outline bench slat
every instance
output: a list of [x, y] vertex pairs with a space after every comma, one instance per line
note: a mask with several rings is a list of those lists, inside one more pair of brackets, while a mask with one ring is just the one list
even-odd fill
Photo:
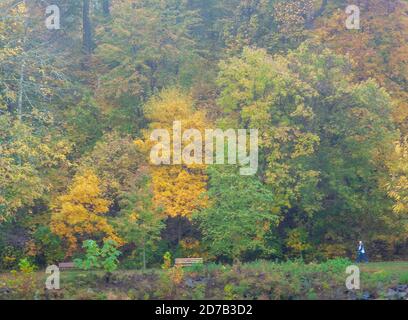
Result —
[[176, 258], [176, 261], [201, 261], [204, 259], [202, 258]]
[[75, 268], [74, 263], [72, 262], [62, 262], [64, 263], [59, 263], [58, 267], [61, 269], [71, 269]]

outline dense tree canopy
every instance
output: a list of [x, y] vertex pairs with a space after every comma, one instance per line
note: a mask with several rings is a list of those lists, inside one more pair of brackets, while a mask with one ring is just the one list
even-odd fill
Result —
[[[356, 1], [361, 13], [359, 30], [346, 29], [345, 1], [307, 0], [115, 0], [64, 0], [46, 1], [2, 0], [0, 4], [0, 269], [15, 267], [21, 258], [28, 257], [40, 266], [83, 254], [82, 241], [93, 240], [99, 245], [108, 240], [114, 240], [122, 252], [120, 260], [130, 267], [159, 266], [166, 251], [173, 257], [202, 256], [214, 261], [303, 258], [310, 261], [339, 256], [351, 256], [358, 240], [384, 248], [377, 256], [381, 258], [398, 258], [408, 254], [408, 40], [408, 2], [401, 0]], [[239, 165], [171, 163], [156, 165], [149, 157], [159, 141], [151, 138], [155, 129], [167, 130], [170, 139], [169, 158], [174, 160], [174, 122], [181, 124], [182, 131], [195, 128], [195, 136], [203, 137], [207, 129], [258, 129], [258, 171], [252, 176], [240, 176]], [[52, 3], [60, 7], [60, 30], [46, 28], [46, 7]], [[188, 136], [182, 143], [181, 148], [188, 146], [194, 137]], [[187, 155], [191, 158], [200, 156], [195, 148]]]

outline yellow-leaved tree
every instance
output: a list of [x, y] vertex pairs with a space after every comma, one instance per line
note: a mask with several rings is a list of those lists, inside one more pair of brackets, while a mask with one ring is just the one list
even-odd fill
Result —
[[[171, 146], [170, 153], [171, 164], [151, 165], [151, 171], [153, 194], [153, 203], [156, 208], [161, 208], [163, 213], [167, 216], [172, 218], [176, 218], [178, 222], [178, 240], [181, 241], [181, 223], [183, 219], [190, 219], [193, 212], [198, 209], [206, 207], [209, 200], [205, 194], [208, 179], [205, 164], [174, 164], [174, 150]], [[140, 148], [144, 148], [148, 156], [153, 145], [149, 138], [154, 129], [168, 130], [172, 147], [174, 143], [173, 128], [175, 121], [179, 122], [183, 131], [189, 129], [194, 129], [199, 131], [203, 137], [207, 122], [204, 112], [195, 110], [193, 101], [191, 97], [177, 89], [173, 88], [162, 91], [157, 97], [153, 97], [147, 104], [145, 110], [145, 114], [150, 123], [149, 129], [145, 131], [144, 140], [138, 140], [135, 142]], [[181, 144], [181, 150], [191, 143], [192, 139], [185, 139]]]
[[57, 200], [57, 204], [51, 218], [51, 230], [57, 235], [66, 241], [68, 251], [66, 256], [71, 256], [78, 248], [78, 243], [88, 239], [101, 240], [113, 240], [119, 244], [122, 243], [121, 239], [117, 236], [113, 228], [109, 223], [105, 215], [109, 210], [110, 201], [102, 198], [102, 193], [99, 184], [99, 179], [90, 169], [81, 175], [75, 176], [73, 184], [71, 185], [67, 194], [60, 196]]
[[406, 137], [404, 141], [396, 143], [395, 154], [394, 161], [390, 161], [391, 181], [387, 184], [388, 194], [394, 201], [393, 211], [395, 215], [392, 220], [393, 224], [403, 228], [402, 232], [399, 235], [403, 238], [407, 236], [408, 232], [408, 140]]

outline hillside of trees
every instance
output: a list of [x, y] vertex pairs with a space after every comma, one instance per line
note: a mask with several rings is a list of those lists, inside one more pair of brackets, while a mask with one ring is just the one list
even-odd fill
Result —
[[[205, 261], [219, 262], [302, 259], [306, 261], [320, 261], [340, 257], [354, 258], [358, 240], [364, 240], [371, 260], [396, 260], [408, 257], [408, 1], [399, 0], [104, 0], [0, 0], [0, 270], [12, 270], [24, 258], [41, 267], [81, 257], [84, 252], [83, 241], [94, 240], [99, 246], [111, 239], [121, 253], [119, 259], [122, 267], [135, 269], [161, 266], [164, 257], [203, 257]], [[259, 129], [259, 165], [256, 175], [242, 176], [237, 165], [152, 165], [149, 160], [151, 131], [157, 128], [171, 129], [174, 121], [181, 121], [184, 129], [195, 128], [201, 132], [208, 128]], [[360, 10], [360, 29], [352, 30], [345, 27], [347, 4], [357, 5]], [[55, 4], [60, 10], [60, 28], [50, 30], [46, 25], [46, 7]]]

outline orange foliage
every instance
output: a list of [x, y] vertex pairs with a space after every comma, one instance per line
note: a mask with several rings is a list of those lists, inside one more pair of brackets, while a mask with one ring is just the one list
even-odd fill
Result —
[[349, 55], [356, 65], [358, 80], [365, 80], [373, 77], [380, 85], [385, 87], [394, 99], [395, 105], [394, 118], [404, 132], [408, 132], [408, 90], [407, 86], [408, 80], [408, 17], [405, 13], [408, 9], [408, 3], [400, 1], [373, 0], [368, 2], [359, 4], [361, 15], [361, 30], [349, 30], [344, 26], [347, 16], [343, 9], [337, 9], [330, 17], [321, 19], [313, 32], [320, 41], [339, 53]]
[[[190, 217], [194, 210], [207, 206], [208, 200], [204, 193], [205, 192], [208, 178], [205, 172], [206, 166], [197, 164], [189, 165], [181, 164], [183, 165], [164, 165], [158, 166], [152, 165], [151, 170], [153, 194], [153, 200], [155, 208], [162, 208], [165, 215], [172, 217]], [[152, 144], [148, 141], [151, 131], [155, 129], [166, 129], [171, 133], [172, 131], [173, 121], [181, 121], [183, 129], [196, 129], [203, 133], [205, 128], [206, 122], [204, 113], [194, 110], [192, 100], [189, 96], [182, 93], [175, 89], [170, 89], [161, 93], [159, 97], [153, 98], [148, 104], [146, 110], [146, 116], [151, 121], [150, 130], [146, 131], [144, 141], [139, 140], [134, 142], [138, 147], [146, 152], [150, 149], [145, 147]]]
[[120, 244], [122, 242], [115, 233], [112, 226], [108, 223], [107, 218], [103, 216], [109, 211], [110, 202], [102, 198], [98, 178], [92, 171], [88, 170], [83, 175], [75, 176], [73, 185], [69, 189], [68, 194], [59, 197], [57, 206], [51, 220], [51, 230], [56, 234], [67, 241], [68, 247], [67, 256], [71, 256], [78, 248], [78, 244], [79, 240], [94, 239], [102, 235], [104, 240], [113, 240]]

